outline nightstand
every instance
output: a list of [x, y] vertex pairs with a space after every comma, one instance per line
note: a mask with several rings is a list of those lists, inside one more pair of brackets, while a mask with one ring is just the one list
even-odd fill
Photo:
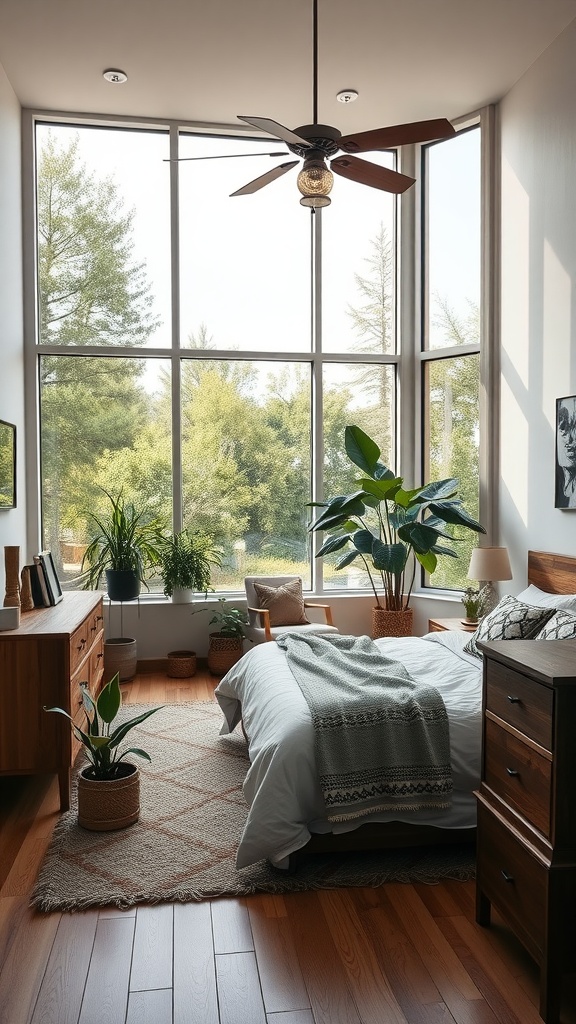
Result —
[[478, 644], [484, 656], [483, 679], [483, 743], [481, 784], [478, 792], [476, 920], [480, 925], [489, 925], [492, 902], [540, 967], [540, 1013], [546, 1024], [559, 1023], [562, 974], [576, 970], [576, 745], [573, 738], [576, 719], [576, 640], [547, 641], [512, 640]]
[[440, 618], [436, 619], [429, 619], [428, 626], [428, 632], [439, 631], [461, 631], [473, 633], [477, 627], [476, 625], [466, 625], [458, 618]]

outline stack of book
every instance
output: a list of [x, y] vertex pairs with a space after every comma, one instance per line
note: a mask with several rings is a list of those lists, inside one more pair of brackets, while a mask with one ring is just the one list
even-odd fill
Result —
[[62, 591], [50, 551], [43, 551], [34, 556], [34, 564], [29, 566], [32, 595], [35, 607], [47, 607], [58, 603], [63, 599]]

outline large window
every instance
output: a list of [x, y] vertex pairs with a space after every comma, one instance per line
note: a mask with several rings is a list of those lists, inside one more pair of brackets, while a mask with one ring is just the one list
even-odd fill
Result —
[[[424, 439], [423, 454], [423, 475], [428, 480], [456, 478], [466, 509], [475, 519], [479, 518], [479, 471], [480, 425], [479, 421], [481, 272], [481, 127], [475, 126], [446, 141], [425, 147], [423, 154], [424, 217], [423, 224], [423, 273], [422, 388]], [[428, 585], [451, 589], [469, 586], [466, 576], [472, 548], [478, 541], [473, 532], [456, 528], [458, 559], [439, 559], [437, 570], [427, 581]]]
[[[36, 347], [39, 374], [42, 543], [52, 550], [65, 585], [73, 588], [88, 537], [87, 513], [106, 504], [105, 490], [124, 497], [164, 520], [167, 530], [201, 529], [222, 552], [222, 565], [212, 579], [217, 591], [241, 591], [245, 574], [301, 573], [307, 588], [363, 588], [366, 582], [356, 570], [335, 571], [333, 559], [320, 566], [308, 530], [311, 502], [349, 489], [354, 475], [343, 451], [344, 427], [355, 422], [377, 440], [387, 465], [399, 470], [398, 384], [402, 354], [398, 324], [398, 201], [387, 193], [338, 178], [329, 209], [315, 214], [299, 205], [294, 170], [249, 196], [230, 198], [230, 194], [283, 159], [265, 154], [279, 146], [262, 140], [201, 134], [170, 124], [152, 128], [43, 120], [35, 125], [37, 300]], [[426, 474], [436, 476], [463, 470], [470, 484], [470, 510], [476, 513], [478, 432], [478, 338], [471, 337], [479, 303], [479, 287], [470, 258], [479, 221], [475, 171], [464, 174], [457, 215], [450, 220], [450, 191], [462, 176], [460, 149], [471, 145], [458, 139], [429, 149], [426, 158], [428, 249], [424, 365]], [[369, 159], [394, 168], [397, 155], [379, 152]], [[455, 253], [465, 210], [466, 243]], [[439, 585], [456, 585], [447, 576]]]

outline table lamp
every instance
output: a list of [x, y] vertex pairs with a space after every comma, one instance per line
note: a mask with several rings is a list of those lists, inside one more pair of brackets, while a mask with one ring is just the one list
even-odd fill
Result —
[[467, 578], [477, 580], [484, 589], [484, 597], [482, 609], [483, 616], [492, 610], [498, 602], [498, 596], [493, 585], [494, 581], [500, 581], [512, 579], [512, 575], [507, 548], [503, 547], [477, 547], [472, 551]]

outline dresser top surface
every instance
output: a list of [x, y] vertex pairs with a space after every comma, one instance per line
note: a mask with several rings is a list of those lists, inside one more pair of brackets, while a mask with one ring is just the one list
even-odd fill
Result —
[[38, 608], [28, 612], [21, 613], [20, 625], [17, 629], [0, 631], [0, 643], [7, 641], [27, 640], [34, 637], [47, 636], [67, 636], [74, 632], [89, 614], [97, 608], [102, 598], [102, 593], [93, 591], [70, 591], [64, 593], [63, 598], [57, 605], [43, 608]]
[[477, 643], [479, 649], [487, 656], [503, 664], [548, 684], [576, 682], [576, 639], [566, 640], [505, 640]]

